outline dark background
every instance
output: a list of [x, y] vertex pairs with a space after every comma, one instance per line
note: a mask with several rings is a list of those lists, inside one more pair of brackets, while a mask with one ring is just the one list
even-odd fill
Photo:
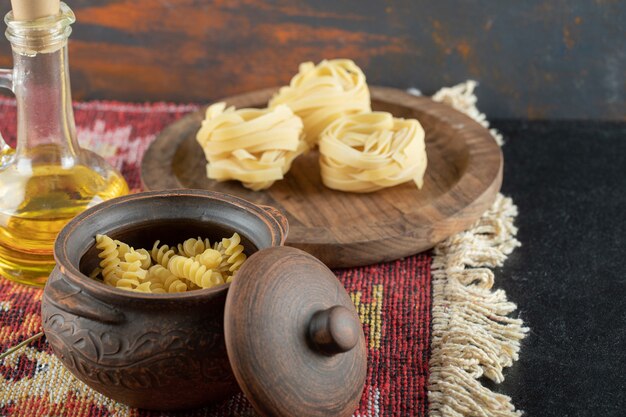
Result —
[[[268, 0], [67, 0], [77, 17], [70, 45], [73, 90], [75, 99], [112, 99], [138, 101], [204, 102], [231, 94], [287, 83], [302, 61], [338, 57], [352, 58], [365, 70], [369, 83], [405, 88], [413, 86], [431, 95], [440, 87], [473, 78], [481, 83], [478, 92], [480, 107], [490, 118], [573, 119], [626, 119], [626, 2], [617, 0], [535, 0], [513, 1], [482, 0], [464, 1], [440, 0], [308, 0], [304, 1]], [[7, 40], [0, 42], [0, 66], [11, 66], [10, 47]], [[6, 0], [2, 12], [10, 10]]]
[[522, 243], [496, 272], [496, 287], [504, 289], [509, 299], [518, 305], [518, 312], [531, 332], [522, 343], [519, 361], [504, 373], [505, 382], [489, 387], [511, 396], [515, 405], [530, 417], [626, 417], [626, 123], [554, 121], [500, 121], [493, 124], [505, 136], [503, 193], [513, 198], [520, 211], [515, 223], [519, 229], [518, 238]]

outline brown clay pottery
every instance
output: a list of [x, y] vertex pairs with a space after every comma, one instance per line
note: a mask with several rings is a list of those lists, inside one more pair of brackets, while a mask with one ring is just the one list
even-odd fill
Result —
[[[94, 389], [115, 400], [135, 407], [163, 410], [192, 408], [228, 398], [240, 385], [261, 415], [299, 416], [350, 415], [358, 403], [365, 379], [366, 353], [363, 334], [355, 309], [342, 286], [330, 270], [313, 257], [297, 249], [281, 247], [288, 233], [287, 219], [275, 208], [255, 205], [237, 197], [203, 190], [177, 190], [135, 194], [108, 201], [86, 211], [75, 218], [60, 233], [55, 244], [56, 267], [45, 288], [42, 303], [43, 328], [52, 348], [63, 364], [78, 378]], [[249, 257], [231, 284], [213, 288], [174, 294], [144, 294], [114, 288], [87, 277], [99, 262], [95, 234], [106, 234], [138, 248], [150, 248], [156, 239], [171, 245], [190, 237], [208, 237], [212, 241], [228, 236], [237, 231]]]

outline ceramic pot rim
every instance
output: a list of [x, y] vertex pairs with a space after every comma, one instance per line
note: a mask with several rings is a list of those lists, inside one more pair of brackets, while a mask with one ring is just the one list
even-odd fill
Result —
[[59, 272], [72, 284], [93, 295], [103, 296], [107, 298], [148, 301], [189, 300], [203, 300], [210, 296], [216, 295], [228, 290], [230, 283], [207, 289], [201, 289], [179, 293], [158, 294], [137, 292], [120, 289], [106, 285], [95, 280], [80, 272], [79, 268], [70, 261], [66, 243], [83, 222], [88, 222], [90, 218], [96, 217], [113, 206], [133, 201], [165, 197], [190, 197], [223, 202], [229, 205], [245, 209], [250, 215], [254, 215], [267, 224], [271, 239], [271, 247], [284, 245], [288, 231], [288, 226], [285, 218], [280, 219], [275, 216], [284, 216], [271, 207], [263, 207], [252, 203], [242, 198], [228, 194], [205, 190], [187, 189], [175, 190], [150, 191], [131, 194], [106, 201], [86, 210], [74, 218], [61, 230], [56, 239], [54, 247], [54, 256]]

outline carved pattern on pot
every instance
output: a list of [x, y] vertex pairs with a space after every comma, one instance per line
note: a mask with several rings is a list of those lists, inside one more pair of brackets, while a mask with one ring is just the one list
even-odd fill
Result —
[[[150, 331], [131, 337], [125, 337], [118, 333], [109, 330], [99, 332], [80, 325], [76, 322], [80, 317], [70, 315], [44, 303], [42, 311], [47, 338], [62, 362], [82, 379], [107, 386], [120, 386], [131, 389], [143, 389], [168, 386], [171, 379], [202, 380], [206, 382], [223, 382], [231, 379], [231, 373], [226, 356], [221, 328], [217, 328], [212, 332], [202, 332], [202, 336], [192, 329], [186, 330], [174, 330], [162, 333], [155, 331]], [[193, 345], [189, 345], [188, 341], [193, 341]]]

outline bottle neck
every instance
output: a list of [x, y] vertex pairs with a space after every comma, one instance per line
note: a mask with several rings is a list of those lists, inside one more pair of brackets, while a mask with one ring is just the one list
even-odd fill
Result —
[[67, 40], [56, 50], [37, 53], [33, 55], [14, 50], [13, 56], [14, 60], [13, 87], [17, 102], [17, 110], [18, 122], [17, 131], [18, 137], [16, 153], [16, 157], [31, 155], [35, 152], [43, 151], [43, 147], [55, 150], [46, 152], [49, 158], [62, 159], [73, 158], [78, 150], [75, 125], [72, 107], [67, 48]]
[[32, 163], [72, 165], [79, 150], [72, 107], [68, 60], [67, 41], [71, 31], [71, 25], [75, 20], [74, 14], [68, 6], [61, 2], [59, 14], [28, 21], [15, 20], [11, 11], [5, 17], [7, 28], [6, 35], [12, 46], [14, 65], [12, 77], [12, 88], [16, 98], [18, 115], [16, 158], [26, 166]]

